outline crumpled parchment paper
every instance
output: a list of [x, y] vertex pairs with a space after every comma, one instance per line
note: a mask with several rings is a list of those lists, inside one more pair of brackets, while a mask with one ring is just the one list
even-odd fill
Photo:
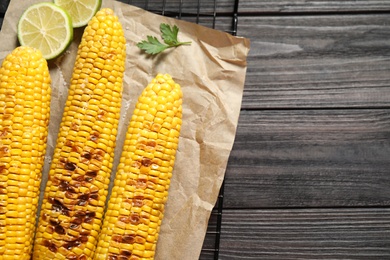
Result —
[[[183, 122], [177, 155], [164, 217], [158, 242], [156, 256], [156, 260], [191, 260], [199, 258], [211, 211], [217, 199], [224, 176], [229, 155], [233, 145], [241, 104], [247, 65], [246, 61], [250, 44], [249, 39], [233, 36], [227, 33], [184, 21], [165, 17], [125, 4], [111, 0], [103, 0], [102, 7], [111, 7], [118, 16], [122, 24], [127, 42], [127, 56], [120, 124], [118, 133], [112, 179], [115, 175], [115, 169], [119, 159], [127, 126], [138, 97], [142, 90], [158, 72], [171, 74], [174, 80], [181, 85], [183, 93]], [[74, 41], [64, 55], [49, 63], [52, 85], [51, 113], [47, 151], [42, 176], [42, 191], [44, 190], [61, 118], [78, 45], [84, 28], [75, 29]], [[159, 26], [162, 22], [179, 26], [179, 40], [193, 42], [188, 46], [181, 46], [152, 57], [143, 53], [135, 44], [150, 35], [160, 38]], [[6, 13], [0, 35], [0, 61], [18, 45], [16, 30], [19, 17], [26, 8], [40, 0], [30, 0], [22, 1], [12, 0]]]

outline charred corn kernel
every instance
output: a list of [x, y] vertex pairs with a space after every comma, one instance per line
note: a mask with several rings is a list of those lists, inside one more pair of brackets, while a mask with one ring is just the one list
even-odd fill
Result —
[[[86, 27], [78, 50], [67, 101], [65, 107], [56, 145], [46, 188], [38, 226], [41, 227], [36, 234], [33, 259], [89, 259], [96, 246], [97, 235], [101, 228], [102, 218], [113, 160], [115, 143], [120, 111], [123, 78], [125, 62], [125, 38], [120, 22], [111, 9], [104, 8], [97, 12]], [[96, 35], [98, 30], [104, 39], [113, 39], [105, 41], [105, 48], [90, 47], [101, 44], [95, 42], [92, 36]], [[117, 65], [106, 75], [102, 74], [101, 68], [114, 63]], [[115, 75], [115, 80], [107, 84], [112, 75]], [[99, 54], [105, 58], [98, 58]]]
[[[36, 216], [41, 178], [42, 164], [46, 148], [46, 142], [48, 131], [48, 125], [50, 105], [50, 77], [47, 63], [40, 51], [27, 47], [16, 47], [4, 60], [0, 69], [0, 194], [0, 260], [7, 259], [30, 259], [35, 228]], [[35, 100], [34, 107], [28, 106], [28, 100]]]
[[[174, 82], [169, 74], [158, 74], [143, 91], [139, 98], [128, 128], [123, 149], [103, 223], [102, 230], [98, 240], [98, 245], [93, 259], [154, 259], [156, 245], [164, 209], [164, 204], [167, 199], [169, 186], [173, 168], [166, 165], [174, 165], [176, 151], [180, 132], [182, 113], [182, 93], [179, 85]], [[163, 141], [158, 138], [159, 133], [167, 139]]]

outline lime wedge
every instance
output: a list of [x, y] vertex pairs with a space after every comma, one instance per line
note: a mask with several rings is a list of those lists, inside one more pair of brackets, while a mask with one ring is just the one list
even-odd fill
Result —
[[67, 11], [72, 19], [74, 29], [80, 27], [87, 25], [90, 20], [96, 13], [100, 8], [103, 0], [54, 0], [54, 3]]
[[40, 50], [44, 58], [48, 60], [56, 58], [64, 52], [73, 40], [73, 31], [72, 20], [66, 11], [52, 3], [46, 2], [41, 2], [43, 3], [34, 4], [28, 7], [23, 13], [18, 22], [17, 34], [20, 45], [33, 47]]

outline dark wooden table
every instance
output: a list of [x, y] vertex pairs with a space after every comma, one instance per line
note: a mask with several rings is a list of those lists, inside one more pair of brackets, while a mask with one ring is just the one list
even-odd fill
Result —
[[[123, 1], [157, 12], [192, 21], [249, 38], [251, 43], [243, 102], [235, 141], [228, 165], [220, 205], [213, 213], [200, 259], [279, 259], [390, 259], [390, 1], [380, 0], [331, 1], [325, 0], [292, 0], [288, 1], [240, 0], [238, 6], [231, 0], [203, 1], [155, 1]], [[238, 17], [237, 29], [234, 25], [234, 17]]]
[[251, 39], [251, 49], [242, 107], [235, 144], [230, 158], [225, 180], [219, 259], [390, 259], [390, 1], [299, 1], [240, 0], [238, 12], [238, 25], [237, 34]]

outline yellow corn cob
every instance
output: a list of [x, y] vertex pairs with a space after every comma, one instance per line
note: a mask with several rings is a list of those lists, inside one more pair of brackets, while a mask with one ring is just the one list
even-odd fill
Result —
[[139, 98], [127, 132], [123, 149], [108, 206], [105, 216], [94, 259], [119, 259], [124, 260], [153, 259], [164, 210], [164, 205], [167, 199], [169, 186], [175, 159], [181, 125], [182, 109], [182, 93], [179, 85], [174, 82], [170, 75], [158, 74], [144, 90]]
[[5, 59], [0, 70], [0, 259], [30, 259], [36, 222], [36, 218], [42, 171], [46, 146], [50, 108], [50, 76], [47, 64], [40, 51], [27, 47], [16, 47]]
[[78, 51], [59, 133], [43, 201], [35, 242], [33, 255], [34, 259], [89, 259], [96, 245], [97, 235], [101, 227], [102, 217], [108, 189], [109, 179], [112, 167], [120, 111], [122, 92], [122, 85], [125, 62], [125, 40], [123, 30], [118, 18], [111, 9], [104, 8], [100, 10], [91, 20], [85, 29]]

